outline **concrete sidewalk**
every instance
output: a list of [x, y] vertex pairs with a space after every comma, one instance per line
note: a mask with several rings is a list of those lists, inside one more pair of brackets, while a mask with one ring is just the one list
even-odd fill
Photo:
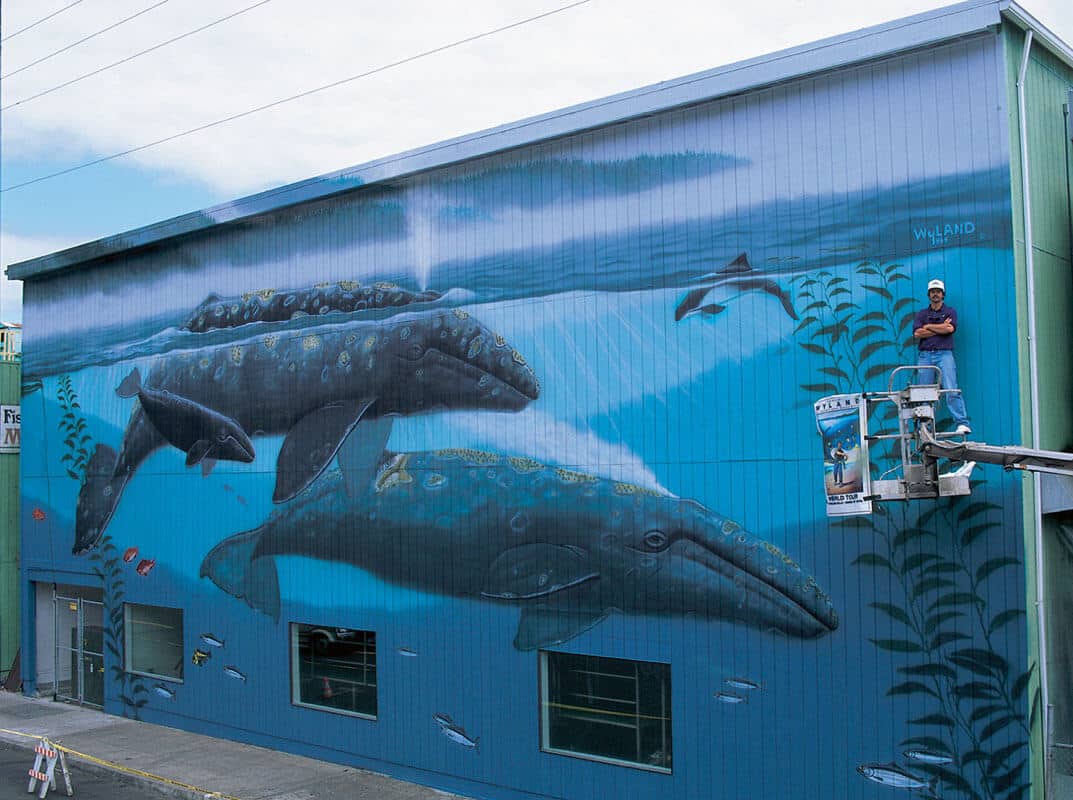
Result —
[[25, 748], [28, 754], [27, 767], [31, 766], [36, 737], [45, 736], [68, 751], [69, 763], [77, 763], [87, 771], [115, 771], [126, 775], [159, 794], [189, 800], [216, 797], [235, 800], [327, 800], [332, 797], [353, 800], [444, 800], [459, 796], [400, 781], [376, 773], [118, 717], [98, 711], [42, 699], [32, 699], [0, 690], [0, 739]]

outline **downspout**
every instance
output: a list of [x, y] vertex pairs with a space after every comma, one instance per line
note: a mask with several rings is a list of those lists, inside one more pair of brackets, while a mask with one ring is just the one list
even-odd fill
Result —
[[[1034, 32], [1030, 28], [1026, 31], [1017, 85], [1020, 155], [1022, 186], [1027, 294], [1031, 429], [1033, 449], [1040, 449], [1040, 414], [1035, 281], [1030, 188], [1029, 157], [1025, 95], [1025, 80]], [[1052, 717], [1049, 693], [1047, 634], [1044, 594], [1043, 533], [1041, 482], [1039, 475], [1032, 475], [1034, 505], [1033, 517], [1036, 583], [1035, 587], [1038, 637], [1041, 722], [1044, 764], [1044, 798], [1050, 797], [1051, 773], [1051, 760], [1050, 745], [1052, 737], [1050, 726]]]

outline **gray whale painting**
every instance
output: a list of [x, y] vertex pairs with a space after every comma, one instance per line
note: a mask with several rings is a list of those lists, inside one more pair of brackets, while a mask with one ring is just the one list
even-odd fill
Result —
[[232, 297], [222, 297], [211, 293], [181, 326], [183, 330], [197, 333], [216, 329], [236, 327], [257, 322], [278, 322], [306, 316], [316, 316], [336, 312], [347, 313], [371, 309], [392, 308], [435, 301], [441, 297], [440, 293], [430, 290], [414, 292], [385, 281], [364, 285], [356, 281], [343, 280], [332, 283], [323, 283], [308, 288], [288, 290], [264, 289]]
[[[310, 485], [337, 453], [360, 485], [372, 476], [390, 432], [391, 418], [450, 410], [518, 411], [539, 396], [539, 382], [523, 357], [503, 338], [461, 309], [398, 315], [382, 322], [358, 322], [303, 331], [265, 334], [231, 344], [169, 354], [156, 361], [143, 383], [146, 390], [170, 392], [236, 421], [250, 435], [286, 434], [278, 459], [274, 501], [283, 503]], [[101, 444], [91, 460], [77, 503], [75, 554], [86, 552], [99, 541], [131, 476], [150, 454], [168, 442], [140, 406], [134, 409], [117, 456]]]
[[387, 455], [376, 478], [362, 497], [348, 496], [338, 470], [325, 474], [310, 492], [274, 512], [261, 527], [226, 539], [207, 554], [200, 571], [228, 593], [275, 618], [280, 614], [279, 583], [273, 556], [298, 555], [355, 565], [390, 583], [430, 593], [508, 603], [523, 609], [514, 645], [524, 651], [568, 641], [616, 611], [628, 614], [689, 615], [738, 623], [799, 638], [815, 638], [838, 628], [838, 614], [818, 583], [781, 550], [697, 502], [521, 458], [471, 450], [448, 450]]

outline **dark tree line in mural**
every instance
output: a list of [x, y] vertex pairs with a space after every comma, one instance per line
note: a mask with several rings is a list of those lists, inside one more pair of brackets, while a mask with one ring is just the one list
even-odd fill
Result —
[[[906, 721], [913, 734], [898, 742], [915, 773], [933, 776], [949, 791], [973, 800], [1017, 800], [1029, 792], [1025, 756], [1030, 728], [1038, 710], [1038, 691], [1028, 721], [1024, 713], [1026, 695], [1035, 666], [1020, 674], [1001, 654], [996, 640], [1008, 625], [1021, 622], [1025, 613], [1021, 608], [991, 609], [986, 582], [1022, 562], [1006, 555], [980, 561], [987, 536], [1001, 531], [996, 504], [958, 497], [936, 502], [877, 506], [873, 515], [836, 522], [847, 533], [873, 537], [852, 565], [875, 571], [903, 602], [872, 601], [869, 605], [892, 622], [892, 638], [872, 638], [873, 645], [900, 661], [896, 681], [885, 694], [931, 709]], [[822, 382], [800, 385], [809, 395], [858, 392], [872, 387], [897, 366], [916, 363], [911, 327], [916, 301], [911, 295], [912, 281], [903, 264], [866, 261], [855, 267], [853, 280], [824, 271], [797, 277], [797, 298], [804, 306], [797, 331], [801, 348], [822, 359]], [[897, 410], [892, 404], [880, 413], [879, 425], [895, 425]], [[880, 458], [896, 458], [893, 442]], [[864, 306], [855, 299], [881, 300]], [[974, 492], [985, 482], [974, 481]]]
[[[121, 557], [110, 536], [106, 535], [102, 538], [99, 548], [90, 555], [93, 573], [102, 581], [105, 604], [104, 646], [113, 659], [110, 670], [118, 685], [118, 696], [124, 707], [123, 715], [139, 719], [139, 711], [146, 703], [148, 690], [142, 679], [127, 672], [123, 667], [122, 649], [124, 640], [124, 582]], [[66, 452], [60, 457], [69, 477], [83, 484], [93, 442], [87, 431], [87, 423], [81, 412], [81, 406], [69, 375], [59, 378], [57, 396], [62, 413], [58, 427], [63, 435]]]

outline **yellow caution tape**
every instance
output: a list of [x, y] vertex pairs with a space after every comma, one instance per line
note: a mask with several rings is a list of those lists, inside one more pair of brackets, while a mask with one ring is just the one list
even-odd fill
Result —
[[[142, 777], [195, 792], [207, 798], [219, 798], [219, 800], [242, 800], [239, 798], [208, 790], [151, 773], [104, 760], [72, 749], [50, 739], [50, 743], [59, 750], [81, 759], [104, 766], [117, 771]], [[40, 734], [28, 734], [13, 730], [0, 728], [0, 733], [4, 733], [31, 739], [40, 739], [48, 737]]]

